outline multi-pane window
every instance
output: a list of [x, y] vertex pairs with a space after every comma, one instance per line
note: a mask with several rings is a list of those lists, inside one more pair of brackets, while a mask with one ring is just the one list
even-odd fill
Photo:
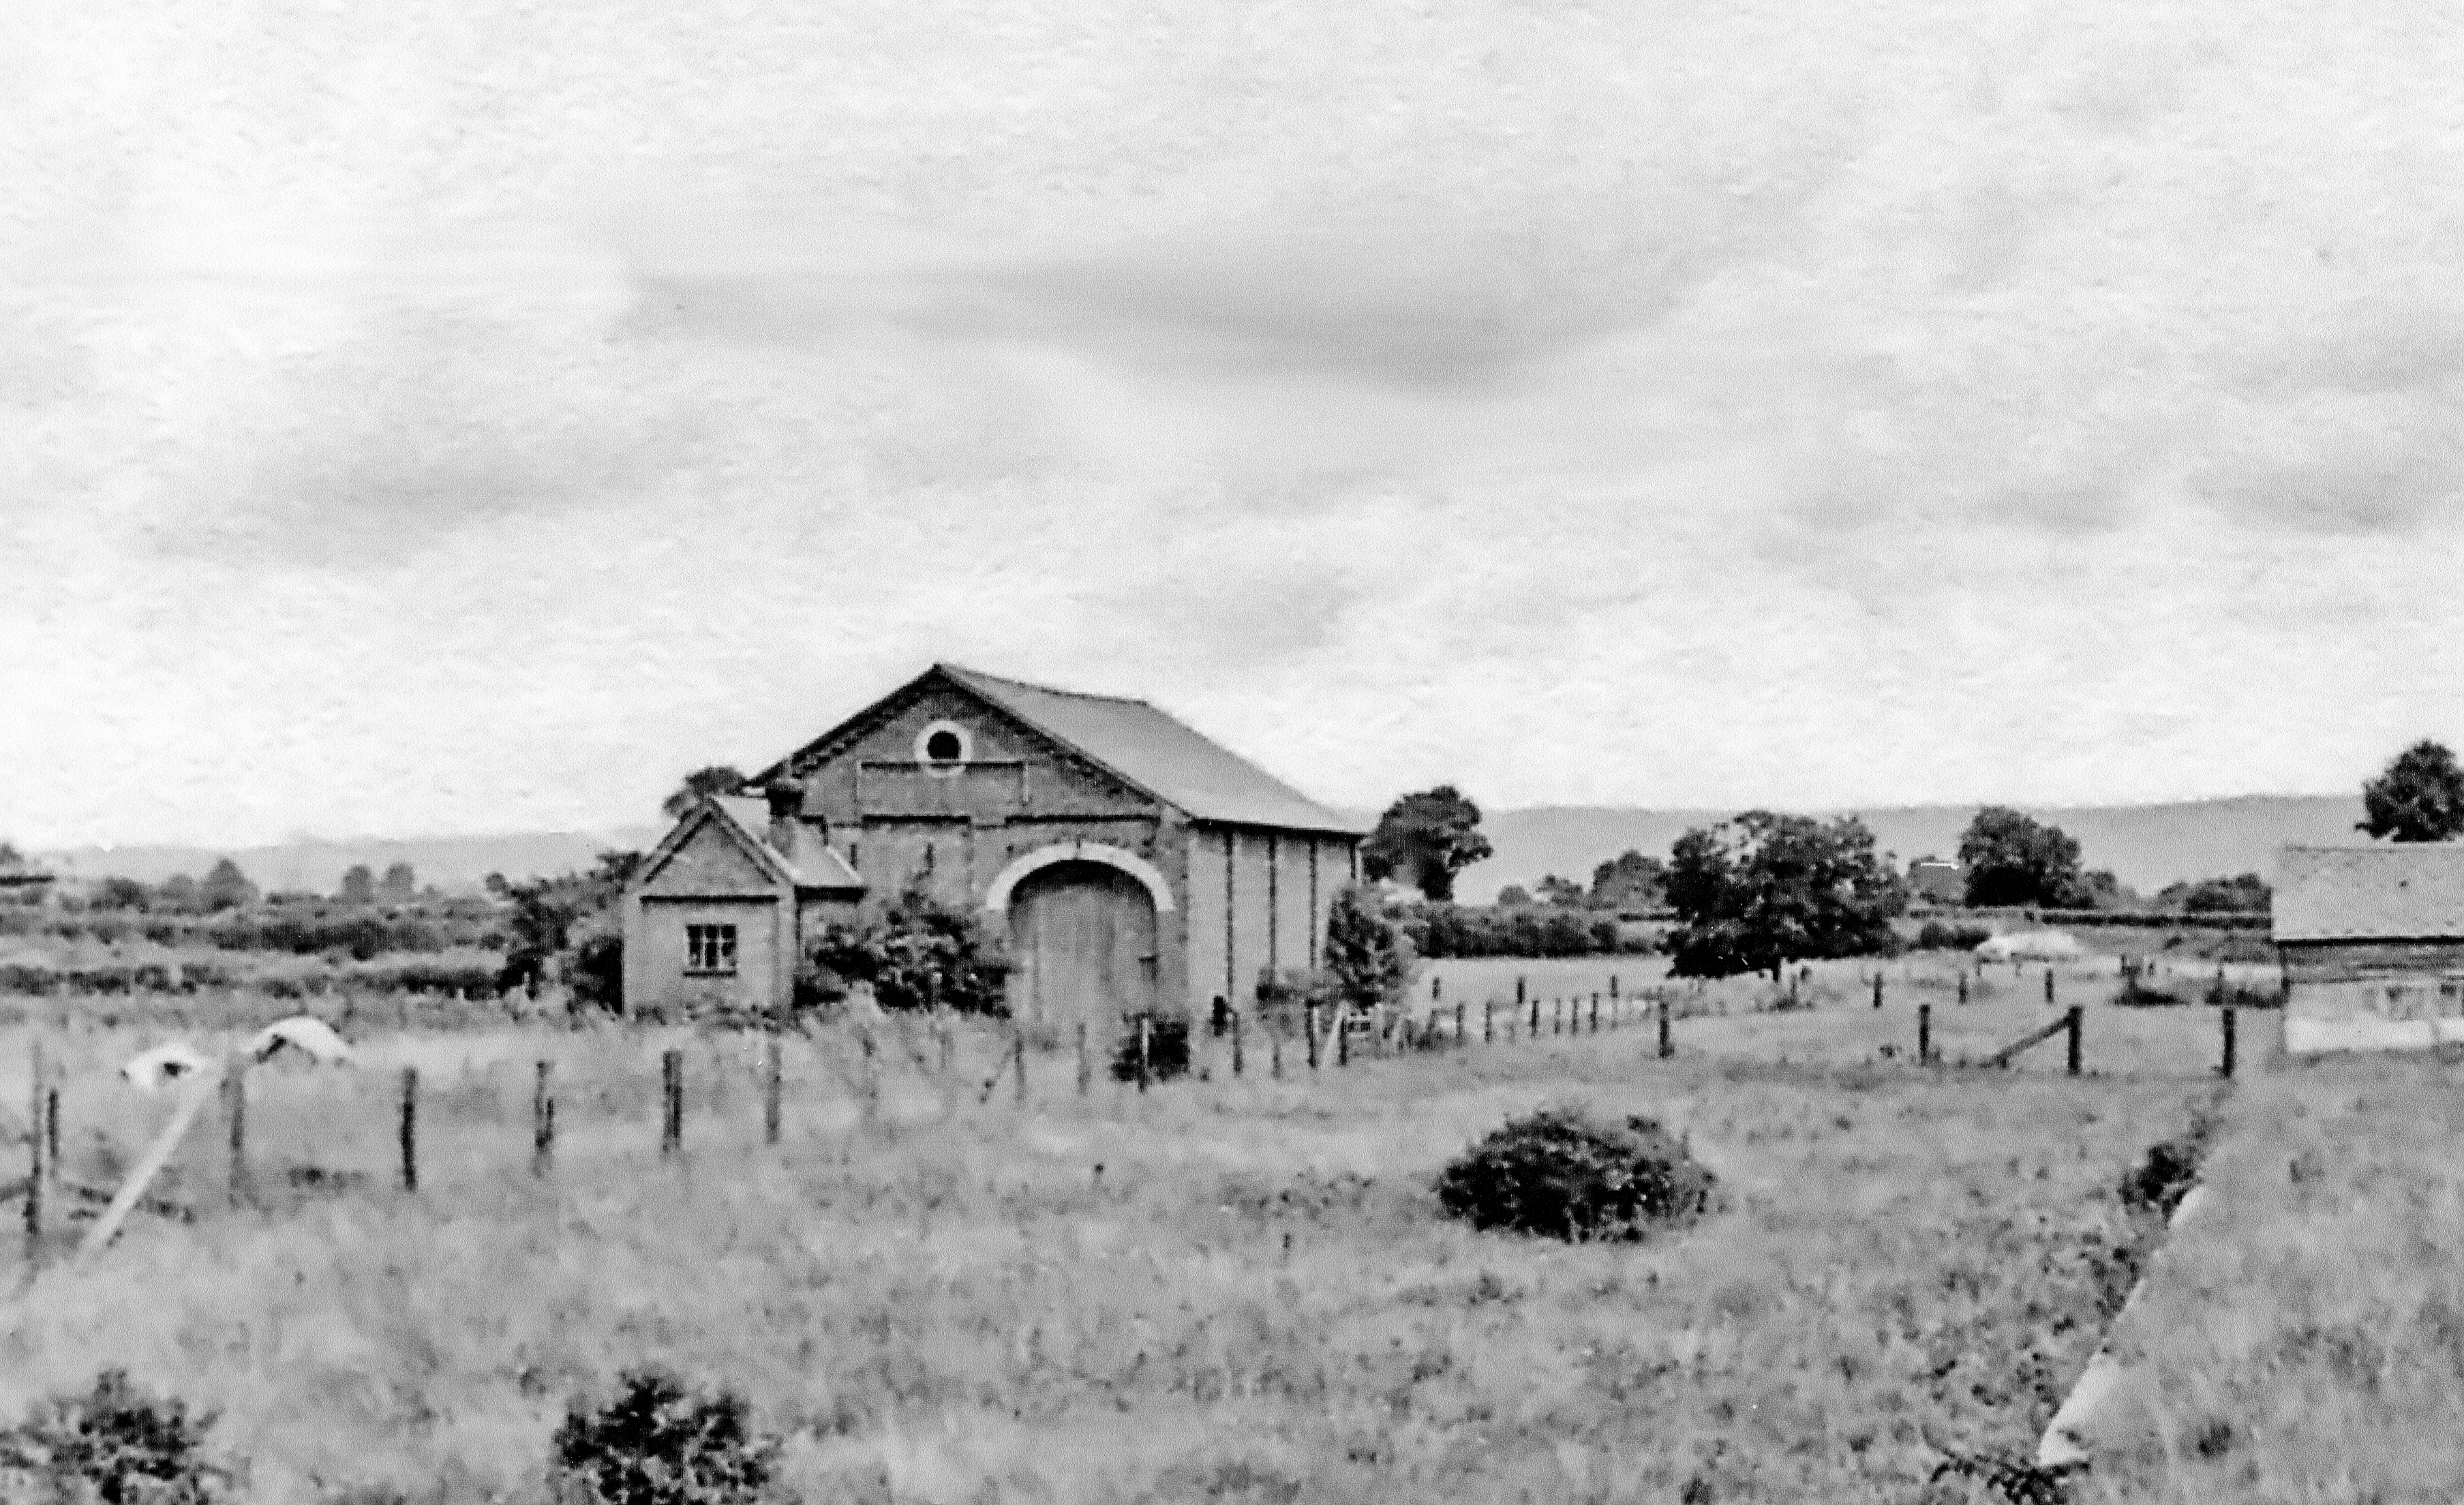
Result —
[[737, 969], [737, 926], [730, 924], [687, 924], [686, 929], [687, 950], [687, 971], [697, 973], [716, 973], [733, 974]]

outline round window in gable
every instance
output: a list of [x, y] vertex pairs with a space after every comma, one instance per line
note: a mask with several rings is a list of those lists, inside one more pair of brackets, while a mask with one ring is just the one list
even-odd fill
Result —
[[933, 773], [955, 773], [968, 761], [972, 753], [971, 741], [964, 728], [954, 722], [944, 720], [931, 723], [918, 734], [915, 744], [915, 759]]

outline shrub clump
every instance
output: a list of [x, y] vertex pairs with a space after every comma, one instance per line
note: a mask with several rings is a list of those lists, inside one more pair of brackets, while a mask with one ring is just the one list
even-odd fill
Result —
[[1939, 920], [1927, 920], [1920, 928], [1914, 945], [1919, 950], [1954, 950], [1970, 951], [1991, 938], [1991, 931], [1981, 925], [1946, 923]]
[[108, 1505], [204, 1505], [224, 1498], [227, 1472], [207, 1459], [203, 1436], [215, 1419], [211, 1413], [191, 1414], [182, 1400], [152, 1397], [131, 1383], [123, 1370], [101, 1371], [87, 1393], [51, 1396], [15, 1426], [0, 1429], [0, 1497], [62, 1503], [99, 1500]]
[[1710, 1210], [1716, 1178], [1654, 1119], [1633, 1116], [1620, 1126], [1599, 1123], [1578, 1109], [1545, 1109], [1505, 1124], [1444, 1167], [1436, 1185], [1442, 1209], [1481, 1229], [1501, 1228], [1573, 1241], [1636, 1241], [1658, 1226], [1683, 1224]]
[[731, 1390], [707, 1395], [688, 1389], [672, 1376], [653, 1368], [626, 1371], [615, 1399], [595, 1409], [577, 1400], [554, 1434], [551, 1471], [561, 1499], [610, 1505], [750, 1505], [766, 1497], [781, 1443], [751, 1427], [748, 1403]]
[[[1147, 1073], [1150, 1081], [1167, 1080], [1186, 1074], [1191, 1067], [1189, 1020], [1170, 1013], [1148, 1014]], [[1110, 1069], [1113, 1080], [1127, 1082], [1137, 1080], [1139, 1073], [1139, 1030], [1133, 1019], [1115, 1043]]]

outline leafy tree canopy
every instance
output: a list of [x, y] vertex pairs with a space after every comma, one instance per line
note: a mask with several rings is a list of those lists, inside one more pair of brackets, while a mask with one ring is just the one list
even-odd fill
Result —
[[2464, 832], [2464, 773], [2451, 750], [2436, 741], [2424, 740], [2400, 753], [2380, 775], [2363, 786], [2366, 818], [2356, 827], [2372, 837], [2404, 842], [2448, 841]]
[[1530, 893], [1519, 885], [1507, 885], [1500, 890], [1495, 900], [1496, 906], [1502, 908], [1517, 908], [1530, 905], [1533, 900]]
[[1674, 975], [1715, 977], [1752, 971], [1779, 971], [1789, 961], [1887, 952], [1895, 942], [1889, 921], [1905, 908], [1906, 887], [1888, 863], [1877, 855], [1870, 831], [1853, 816], [1824, 823], [1803, 816], [1751, 810], [1712, 828], [1689, 830], [1673, 845], [1666, 897], [1681, 920], [1665, 941]]
[[742, 788], [746, 781], [742, 773], [731, 765], [710, 765], [694, 771], [687, 776], [681, 786], [663, 803], [662, 811], [671, 819], [682, 818], [704, 795], [734, 795]]
[[868, 983], [879, 1007], [896, 1011], [945, 1007], [956, 1011], [1000, 1017], [1008, 1014], [1005, 983], [1009, 963], [974, 915], [940, 903], [919, 887], [899, 895], [878, 920], [867, 924], [831, 924], [807, 951], [806, 976], [799, 981], [800, 1004], [843, 997], [847, 984]]
[[343, 903], [366, 905], [376, 902], [375, 881], [370, 870], [364, 863], [351, 866], [341, 876], [338, 897]]
[[1590, 902], [1594, 908], [1619, 910], [1655, 908], [1663, 901], [1667, 872], [1666, 863], [1631, 850], [1597, 865], [1594, 870]]
[[1966, 902], [1974, 907], [2023, 905], [2064, 908], [2089, 908], [2093, 900], [2079, 867], [2080, 846], [2058, 828], [2040, 823], [2019, 811], [1999, 806], [1981, 808], [1964, 832], [1958, 853], [1966, 875]]
[[1544, 904], [1572, 908], [1584, 908], [1590, 905], [1590, 892], [1579, 882], [1551, 874], [1542, 876], [1537, 886], [1537, 899]]
[[244, 907], [254, 902], [259, 892], [232, 860], [225, 856], [217, 862], [197, 890], [198, 901], [209, 911]]
[[1465, 867], [1490, 856], [1492, 848], [1477, 829], [1482, 815], [1477, 806], [1449, 785], [1398, 798], [1382, 815], [1375, 831], [1362, 848], [1363, 873], [1372, 879], [1392, 878], [1417, 888], [1431, 900], [1450, 900], [1455, 878]]

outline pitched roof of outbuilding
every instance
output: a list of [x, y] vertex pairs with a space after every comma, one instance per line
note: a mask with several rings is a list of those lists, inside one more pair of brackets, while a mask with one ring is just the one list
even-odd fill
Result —
[[2409, 843], [2379, 846], [2289, 847], [2282, 850], [2272, 903], [2272, 935], [2277, 941], [2464, 939], [2464, 844]]
[[795, 843], [792, 850], [782, 850], [771, 837], [767, 804], [763, 800], [731, 796], [712, 796], [707, 800], [759, 853], [772, 862], [799, 888], [825, 890], [861, 890], [867, 884], [836, 851], [828, 847], [810, 827], [799, 821], [794, 828]]

